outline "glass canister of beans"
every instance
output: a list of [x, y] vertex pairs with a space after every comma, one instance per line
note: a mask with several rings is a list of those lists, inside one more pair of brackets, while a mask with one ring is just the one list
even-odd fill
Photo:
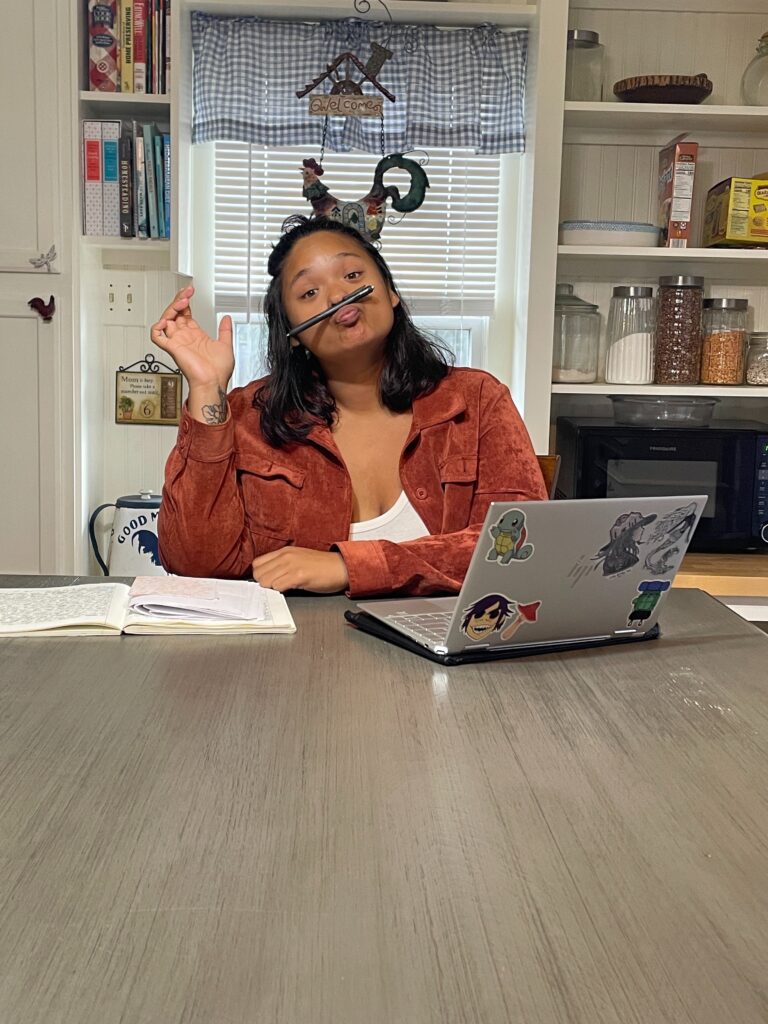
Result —
[[717, 298], [708, 298], [703, 301], [702, 353], [701, 362], [701, 384], [741, 385], [744, 381], [747, 333], [746, 327], [748, 304], [747, 299]]
[[768, 386], [768, 332], [755, 332], [750, 335], [747, 357], [746, 380], [747, 384], [759, 386]]
[[657, 296], [657, 313], [654, 381], [658, 384], [686, 385], [699, 383], [701, 359], [701, 322], [704, 279], [700, 277], [684, 276], [670, 276], [660, 278]]

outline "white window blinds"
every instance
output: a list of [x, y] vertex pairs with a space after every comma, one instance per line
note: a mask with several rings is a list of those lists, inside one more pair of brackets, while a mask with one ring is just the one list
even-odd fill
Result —
[[[430, 150], [426, 169], [431, 183], [423, 206], [397, 223], [385, 223], [381, 238], [381, 251], [392, 270], [395, 281], [415, 315], [492, 315], [496, 280], [500, 163], [499, 156], [479, 156], [469, 150]], [[233, 142], [217, 142], [215, 162], [215, 297], [217, 312], [258, 312], [269, 280], [265, 268], [273, 244], [279, 237], [284, 219], [294, 213], [311, 213], [310, 204], [302, 197], [301, 159], [311, 155], [305, 148], [278, 149]], [[378, 157], [359, 153], [325, 153], [323, 183], [342, 200], [362, 198], [370, 188]], [[408, 175], [395, 169], [386, 175], [384, 185], [396, 184], [403, 195], [408, 190]], [[387, 217], [401, 220], [389, 205]]]

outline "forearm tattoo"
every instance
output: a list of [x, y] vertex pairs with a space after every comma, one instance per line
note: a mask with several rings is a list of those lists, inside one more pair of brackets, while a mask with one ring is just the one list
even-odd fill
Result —
[[202, 413], [207, 424], [219, 424], [225, 422], [227, 415], [227, 402], [226, 393], [220, 388], [218, 389], [219, 397], [219, 404], [202, 405]]

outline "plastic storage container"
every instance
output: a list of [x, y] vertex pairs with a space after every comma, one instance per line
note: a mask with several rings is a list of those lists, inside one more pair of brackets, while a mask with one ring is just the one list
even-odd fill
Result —
[[758, 386], [768, 386], [768, 332], [756, 332], [750, 335], [749, 344], [746, 361], [746, 380], [747, 384]]
[[609, 310], [607, 334], [607, 347], [605, 378], [608, 383], [635, 384], [647, 384], [653, 382], [654, 366], [653, 360], [655, 321], [655, 306], [652, 287], [642, 286], [621, 286], [614, 288]]
[[598, 33], [581, 29], [568, 30], [567, 36], [565, 100], [589, 102], [598, 102], [602, 100], [603, 68], [604, 47], [600, 44]]
[[764, 106], [768, 105], [768, 31], [758, 40], [757, 53], [743, 73], [741, 84], [742, 103], [749, 105]]
[[597, 376], [600, 318], [597, 306], [581, 299], [573, 293], [573, 285], [559, 283], [556, 287], [552, 381], [563, 383], [590, 383], [595, 381]]
[[701, 359], [701, 325], [704, 278], [685, 276], [660, 277], [658, 292], [655, 357], [655, 380], [656, 384], [687, 385], [699, 383]]
[[614, 419], [617, 424], [630, 425], [662, 426], [666, 425], [699, 427], [708, 425], [719, 399], [710, 397], [674, 396], [653, 397], [635, 396], [610, 396], [614, 407]]
[[747, 299], [707, 298], [703, 303], [702, 350], [700, 379], [703, 384], [741, 385], [744, 381], [747, 334], [746, 326], [748, 305]]

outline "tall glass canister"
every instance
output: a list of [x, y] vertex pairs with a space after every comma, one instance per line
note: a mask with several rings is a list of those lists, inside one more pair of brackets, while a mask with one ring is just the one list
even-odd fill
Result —
[[702, 341], [702, 307], [704, 278], [680, 275], [661, 277], [659, 282], [656, 329], [655, 362], [655, 384], [687, 385], [699, 383]]
[[613, 289], [608, 318], [605, 379], [607, 383], [628, 384], [647, 384], [653, 382], [654, 370], [654, 352], [655, 306], [652, 287], [644, 286], [620, 286]]

